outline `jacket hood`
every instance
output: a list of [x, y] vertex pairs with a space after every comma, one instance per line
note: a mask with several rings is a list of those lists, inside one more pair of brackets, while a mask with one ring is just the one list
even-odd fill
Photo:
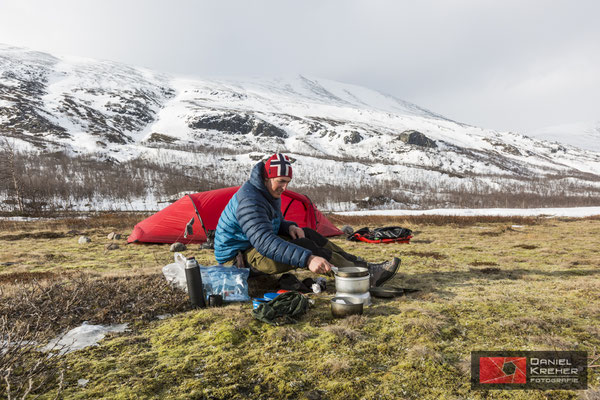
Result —
[[247, 182], [258, 190], [273, 206], [276, 210], [280, 209], [281, 205], [281, 199], [276, 198], [271, 195], [267, 189], [264, 184], [264, 179], [263, 175], [264, 167], [264, 162], [260, 161], [253, 167], [250, 176], [250, 178]]

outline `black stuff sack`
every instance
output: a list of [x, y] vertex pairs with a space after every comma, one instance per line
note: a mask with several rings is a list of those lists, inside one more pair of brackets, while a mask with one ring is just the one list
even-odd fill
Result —
[[305, 296], [300, 293], [293, 291], [292, 291], [281, 294], [272, 300], [266, 303], [260, 304], [257, 308], [252, 310], [253, 317], [259, 320], [276, 326], [280, 325], [297, 323], [297, 319], [306, 313], [309, 305], [308, 300]]
[[279, 288], [284, 290], [295, 291], [305, 293], [312, 292], [310, 285], [305, 285], [304, 281], [300, 281], [295, 275], [288, 273], [284, 273], [278, 280]]
[[409, 229], [396, 226], [392, 226], [388, 227], [376, 228], [371, 230], [367, 227], [362, 228], [354, 232], [347, 237], [347, 240], [352, 241], [360, 241], [370, 243], [409, 243], [412, 237], [412, 231]]

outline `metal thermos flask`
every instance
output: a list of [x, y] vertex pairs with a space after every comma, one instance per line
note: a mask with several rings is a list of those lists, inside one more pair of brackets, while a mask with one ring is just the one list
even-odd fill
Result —
[[186, 278], [189, 297], [191, 302], [192, 306], [197, 307], [203, 308], [206, 306], [204, 297], [201, 274], [199, 265], [193, 256], [186, 260], [186, 265], [185, 272]]

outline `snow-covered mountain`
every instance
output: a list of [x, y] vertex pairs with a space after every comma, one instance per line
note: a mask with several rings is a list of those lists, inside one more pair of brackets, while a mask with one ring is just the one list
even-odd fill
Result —
[[246, 178], [251, 165], [259, 159], [276, 151], [286, 152], [296, 159], [294, 184], [301, 186], [333, 185], [346, 188], [385, 183], [391, 198], [396, 193], [410, 193], [416, 206], [424, 195], [443, 198], [446, 191], [485, 192], [504, 190], [550, 192], [558, 187], [567, 190], [597, 192], [600, 188], [600, 153], [531, 138], [514, 133], [489, 130], [453, 121], [410, 103], [363, 87], [303, 76], [269, 79], [184, 79], [113, 62], [69, 57], [61, 57], [0, 44], [0, 133], [15, 140], [20, 149], [34, 151], [64, 151], [70, 154], [91, 154], [95, 157], [122, 161], [140, 158], [168, 164], [189, 165], [227, 184], [238, 184]]
[[600, 120], [593, 123], [574, 123], [548, 127], [527, 133], [527, 135], [543, 140], [564, 143], [576, 147], [592, 151], [600, 152]]

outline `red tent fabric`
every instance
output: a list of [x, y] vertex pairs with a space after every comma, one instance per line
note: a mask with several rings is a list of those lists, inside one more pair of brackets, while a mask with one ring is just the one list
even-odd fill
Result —
[[[128, 238], [128, 243], [169, 243], [180, 242], [185, 244], [206, 242], [205, 230], [215, 230], [220, 216], [230, 199], [238, 190], [239, 186], [187, 195], [160, 211], [137, 224]], [[325, 236], [333, 236], [344, 234], [321, 213], [307, 196], [288, 190], [282, 193], [281, 209], [285, 219], [296, 222], [300, 227], [310, 227]], [[185, 236], [186, 225], [193, 219], [193, 233]]]

